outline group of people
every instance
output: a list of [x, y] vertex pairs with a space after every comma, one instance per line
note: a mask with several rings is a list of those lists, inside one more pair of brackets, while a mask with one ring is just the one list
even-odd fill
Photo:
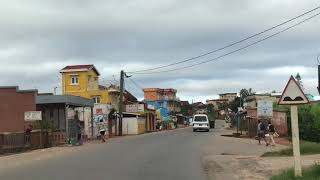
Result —
[[277, 145], [276, 144], [274, 140], [274, 136], [278, 136], [275, 128], [273, 124], [272, 124], [270, 120], [267, 125], [260, 120], [258, 120], [257, 130], [257, 134], [259, 143], [259, 145], [261, 144], [261, 140], [262, 138], [265, 142], [267, 147], [268, 146], [271, 144], [273, 146]]

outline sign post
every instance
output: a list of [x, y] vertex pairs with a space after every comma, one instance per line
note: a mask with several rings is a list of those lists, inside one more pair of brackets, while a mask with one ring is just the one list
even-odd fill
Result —
[[294, 159], [294, 164], [295, 176], [302, 176], [301, 164], [300, 153], [299, 133], [298, 120], [298, 108], [296, 105], [292, 105], [291, 108], [291, 118], [292, 136], [293, 149]]
[[295, 176], [298, 177], [298, 176], [302, 176], [301, 164], [300, 153], [299, 132], [298, 119], [298, 105], [307, 104], [310, 102], [303, 92], [301, 88], [293, 77], [294, 76], [291, 76], [282, 94], [278, 104], [281, 105], [290, 105], [291, 107], [291, 117], [292, 137], [293, 151]]

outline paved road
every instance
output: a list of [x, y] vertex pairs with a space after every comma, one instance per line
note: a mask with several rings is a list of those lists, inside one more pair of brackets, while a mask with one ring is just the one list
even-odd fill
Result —
[[[185, 128], [171, 131], [147, 134], [122, 138], [116, 138], [104, 144], [96, 144], [90, 145], [90, 148], [84, 148], [74, 152], [60, 155], [56, 157], [32, 163], [27, 166], [23, 166], [5, 170], [5, 172], [0, 172], [0, 179], [21, 180], [35, 180], [39, 179], [54, 180], [62, 179], [71, 180], [94, 180], [98, 179], [131, 180], [196, 180], [203, 180], [208, 179], [203, 169], [201, 158], [203, 147], [209, 143], [212, 136], [214, 136], [219, 130], [215, 130], [208, 132], [198, 132], [194, 133], [191, 128]], [[223, 122], [217, 122], [217, 129]]]

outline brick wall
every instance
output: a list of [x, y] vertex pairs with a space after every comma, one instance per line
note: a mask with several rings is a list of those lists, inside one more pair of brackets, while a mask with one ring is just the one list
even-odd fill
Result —
[[35, 101], [36, 91], [19, 91], [18, 88], [14, 87], [0, 87], [0, 132], [23, 132], [25, 128], [24, 117], [24, 112], [27, 111], [35, 111], [36, 109], [36, 105]]
[[[288, 129], [287, 120], [287, 116], [286, 112], [282, 111], [278, 111], [274, 110], [273, 112], [273, 116], [271, 120], [271, 122], [274, 126], [275, 127], [278, 134], [282, 136], [288, 136]], [[258, 119], [257, 116], [257, 109], [255, 108], [249, 108], [251, 109], [247, 109], [247, 116], [251, 117], [250, 118], [250, 131], [253, 131], [249, 134], [256, 134], [257, 128], [256, 129]]]

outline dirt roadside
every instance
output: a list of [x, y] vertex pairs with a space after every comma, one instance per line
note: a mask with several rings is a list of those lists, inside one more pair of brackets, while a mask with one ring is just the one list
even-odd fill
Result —
[[[205, 148], [204, 153], [202, 160], [203, 165], [206, 172], [209, 180], [265, 180], [269, 179], [273, 175], [278, 174], [282, 171], [289, 168], [293, 167], [293, 157], [259, 157], [265, 152], [272, 151], [276, 151], [280, 149], [287, 148], [287, 146], [279, 145], [275, 147], [267, 147], [263, 145], [258, 145], [256, 140], [248, 139], [242, 139], [230, 137], [222, 137], [214, 136], [212, 142], [212, 143]], [[302, 160], [302, 166], [305, 167], [312, 165], [320, 161], [320, 154], [318, 155], [313, 155], [301, 156]], [[218, 152], [215, 143], [223, 141], [223, 144], [229, 144], [223, 148], [219, 147], [219, 151]]]

